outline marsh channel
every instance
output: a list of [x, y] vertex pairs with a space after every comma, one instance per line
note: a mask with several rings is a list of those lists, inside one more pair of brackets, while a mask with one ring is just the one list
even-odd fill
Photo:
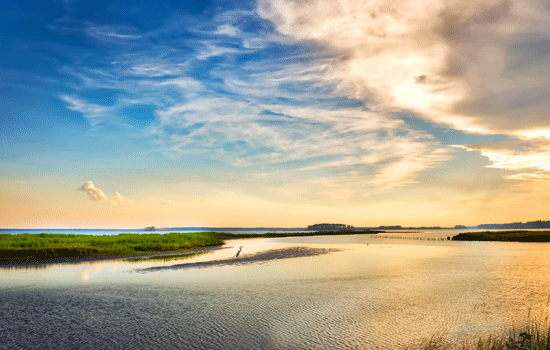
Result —
[[[227, 240], [223, 247], [187, 259], [163, 261], [156, 260], [132, 262], [115, 260], [0, 268], [0, 349], [310, 349], [400, 349], [436, 334], [455, 344], [486, 335], [504, 334], [525, 322], [531, 312], [547, 311], [550, 288], [550, 243], [480, 242], [449, 241], [445, 238], [465, 230], [430, 230], [414, 232], [392, 232], [375, 235], [359, 235], [237, 239]], [[244, 246], [239, 257], [234, 257], [240, 246]]]

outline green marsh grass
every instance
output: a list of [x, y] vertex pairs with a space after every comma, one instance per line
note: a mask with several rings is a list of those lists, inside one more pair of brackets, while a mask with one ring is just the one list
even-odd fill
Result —
[[222, 245], [224, 239], [239, 238], [269, 238], [327, 235], [374, 234], [383, 231], [365, 231], [343, 230], [339, 231], [278, 232], [269, 232], [261, 234], [237, 234], [221, 232], [176, 232], [164, 234], [152, 233], [137, 234], [123, 233], [116, 235], [94, 235], [60, 234], [49, 233], [31, 234], [26, 233], [14, 235], [8, 234], [0, 234], [0, 265], [19, 263], [34, 263], [45, 260], [70, 259], [143, 255], [183, 251], [209, 246]]
[[193, 232], [191, 233], [146, 234], [135, 234], [123, 233], [116, 235], [86, 235], [64, 234], [50, 234], [46, 233], [36, 234], [22, 234], [14, 235], [4, 234], [0, 235], [0, 262], [17, 262], [47, 259], [74, 258], [139, 255], [168, 252], [175, 252], [216, 245], [221, 245], [223, 242], [216, 232]]

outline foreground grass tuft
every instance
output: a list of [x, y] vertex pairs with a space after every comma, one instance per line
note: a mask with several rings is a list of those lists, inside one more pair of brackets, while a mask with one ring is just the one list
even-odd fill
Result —
[[410, 347], [406, 347], [407, 350], [550, 350], [550, 326], [548, 316], [535, 319], [530, 316], [527, 324], [519, 331], [512, 329], [508, 336], [492, 336], [481, 338], [474, 342], [457, 345], [448, 344], [442, 337], [434, 336], [418, 345]]

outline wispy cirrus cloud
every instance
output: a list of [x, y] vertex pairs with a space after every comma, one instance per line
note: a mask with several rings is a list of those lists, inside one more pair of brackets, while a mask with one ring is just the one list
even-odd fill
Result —
[[518, 180], [531, 181], [545, 181], [550, 180], [550, 175], [546, 174], [528, 173], [522, 173], [518, 174], [510, 175], [506, 176], [506, 179]]
[[143, 37], [138, 33], [137, 29], [126, 26], [116, 26], [97, 25], [90, 23], [86, 23], [85, 29], [85, 33], [89, 36], [99, 40], [105, 41], [122, 40], [135, 40], [140, 39]]
[[[239, 16], [255, 16], [253, 12], [221, 14], [208, 26], [195, 32], [197, 36], [182, 43], [166, 41], [160, 46], [148, 46], [137, 51], [133, 44], [117, 49], [108, 58], [112, 65], [97, 68], [73, 67], [64, 70], [82, 81], [78, 91], [101, 88], [125, 92], [114, 105], [108, 107], [91, 104], [77, 94], [61, 96], [70, 109], [81, 112], [94, 125], [102, 121], [116, 122], [123, 108], [137, 104], [154, 106], [156, 119], [142, 131], [157, 151], [169, 155], [185, 154], [222, 162], [232, 169], [246, 169], [254, 181], [282, 185], [281, 178], [288, 182], [310, 184], [310, 191], [319, 193], [319, 186], [323, 186], [327, 193], [335, 191], [334, 187], [322, 185], [317, 179], [326, 179], [325, 184], [338, 184], [338, 189], [362, 196], [374, 191], [385, 191], [415, 183], [423, 171], [436, 166], [448, 159], [447, 149], [426, 132], [412, 129], [405, 123], [383, 112], [371, 109], [362, 102], [341, 96], [342, 79], [331, 75], [342, 58], [330, 56], [326, 51], [308, 51], [289, 43], [283, 54], [273, 59], [271, 52], [282, 45], [280, 36], [259, 32], [251, 33], [240, 27]], [[162, 37], [167, 32], [157, 31], [154, 35]], [[143, 38], [154, 34], [140, 33]], [[240, 59], [246, 56], [247, 60], [241, 63]]]
[[221, 24], [223, 25], [219, 25], [213, 33], [215, 35], [224, 35], [231, 36], [235, 37], [239, 35], [241, 32], [239, 28], [229, 24]]
[[67, 108], [73, 111], [81, 113], [91, 126], [95, 126], [103, 122], [111, 116], [112, 112], [110, 108], [92, 103], [80, 98], [72, 96], [65, 95], [61, 95], [61, 99], [68, 104]]
[[[314, 178], [321, 173], [329, 173], [331, 177], [344, 179], [348, 182], [361, 183], [366, 186], [385, 190], [413, 183], [423, 170], [437, 165], [448, 158], [446, 150], [427, 134], [409, 129], [405, 123], [383, 117], [371, 112], [357, 108], [331, 110], [310, 106], [283, 106], [222, 99], [199, 99], [159, 112], [161, 123], [147, 130], [167, 151], [203, 155], [229, 163], [233, 166], [278, 173], [278, 168], [285, 168], [296, 177]], [[350, 176], [356, 178], [352, 182]]]
[[[118, 44], [122, 45], [129, 44], [133, 44], [141, 39], [145, 39], [136, 28], [124, 24], [118, 25], [102, 25], [88, 21], [82, 21], [75, 19], [71, 16], [67, 16], [60, 18], [54, 23], [47, 26], [48, 29], [57, 31], [66, 32], [81, 33], [87, 37], [105, 44]], [[67, 2], [67, 5], [73, 5], [69, 2]], [[73, 12], [71, 10], [67, 9], [69, 12]]]
[[152, 78], [170, 76], [174, 76], [180, 73], [181, 70], [176, 67], [172, 67], [161, 64], [149, 63], [139, 63], [141, 64], [134, 65], [129, 68], [127, 72], [131, 75], [148, 77]]
[[179, 206], [182, 204], [180, 203], [175, 201], [169, 200], [161, 200], [160, 203], [164, 205], [171, 206]]

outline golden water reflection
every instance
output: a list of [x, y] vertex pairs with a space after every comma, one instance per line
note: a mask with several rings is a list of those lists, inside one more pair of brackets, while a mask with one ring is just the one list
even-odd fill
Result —
[[[489, 334], [506, 333], [512, 325], [518, 325], [528, 317], [528, 309], [544, 310], [550, 291], [550, 243], [459, 242], [440, 240], [409, 240], [364, 236], [327, 236], [269, 239], [229, 240], [222, 249], [181, 261], [101, 261], [54, 265], [21, 269], [0, 269], [0, 299], [11, 305], [0, 324], [9, 319], [10, 323], [8, 336], [21, 338], [16, 329], [25, 324], [19, 314], [36, 319], [34, 332], [46, 331], [45, 320], [60, 313], [60, 338], [67, 339], [68, 335], [63, 333], [63, 317], [70, 322], [77, 344], [108, 345], [107, 335], [116, 338], [121, 348], [185, 348], [186, 343], [213, 349], [238, 348], [290, 349], [337, 348], [394, 349], [438, 333], [456, 341]], [[138, 328], [148, 337], [135, 337]], [[113, 324], [112, 330], [106, 333], [101, 329]], [[244, 246], [238, 258], [234, 257], [240, 246]], [[76, 311], [79, 319], [71, 319]]]

